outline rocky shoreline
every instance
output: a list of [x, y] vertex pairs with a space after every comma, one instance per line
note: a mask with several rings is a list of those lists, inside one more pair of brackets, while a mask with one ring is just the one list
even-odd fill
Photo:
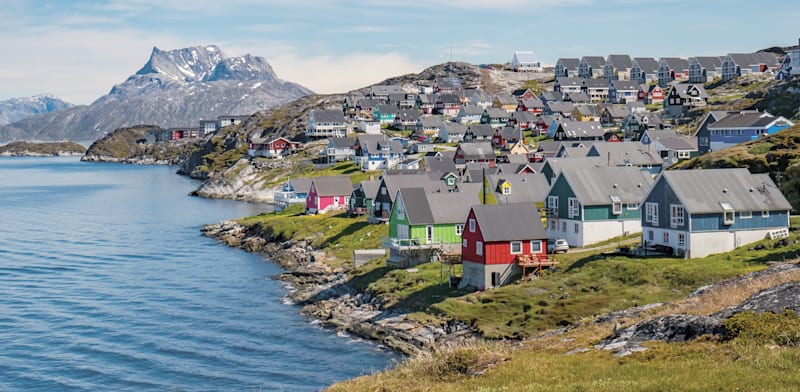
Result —
[[304, 314], [320, 321], [323, 326], [350, 333], [357, 336], [377, 341], [394, 350], [410, 355], [432, 351], [445, 347], [459, 346], [480, 339], [480, 335], [467, 325], [454, 320], [440, 325], [429, 325], [407, 317], [409, 313], [401, 310], [385, 310], [379, 299], [367, 293], [359, 292], [348, 283], [348, 272], [346, 268], [333, 269], [325, 263], [325, 254], [309, 246], [307, 241], [291, 241], [275, 242], [265, 233], [259, 233], [232, 221], [223, 221], [216, 224], [205, 225], [202, 229], [204, 235], [216, 239], [230, 246], [265, 255], [285, 270], [278, 278], [291, 287], [290, 298], [301, 307]]
[[80, 152], [64, 151], [57, 151], [50, 153], [45, 153], [30, 151], [4, 151], [0, 153], [0, 157], [66, 157], [81, 156], [84, 154]]
[[158, 159], [151, 157], [141, 157], [119, 158], [109, 156], [97, 155], [84, 155], [81, 159], [81, 161], [92, 162], [119, 163], [125, 164], [148, 165], [161, 165], [165, 166], [174, 165], [179, 165], [182, 163], [182, 159], [178, 158], [166, 159]]

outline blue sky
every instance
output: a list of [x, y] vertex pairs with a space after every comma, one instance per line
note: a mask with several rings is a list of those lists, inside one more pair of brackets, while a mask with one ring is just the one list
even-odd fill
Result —
[[558, 58], [627, 53], [634, 57], [684, 57], [754, 51], [768, 46], [797, 44], [800, 33], [800, 9], [795, 0], [766, 0], [757, 2], [740, 0], [468, 0], [410, 1], [371, 0], [355, 1], [313, 0], [163, 0], [53, 1], [4, 0], [0, 13], [0, 47], [5, 51], [0, 66], [0, 100], [48, 92], [74, 103], [87, 104], [109, 91], [114, 84], [122, 82], [145, 63], [154, 45], [165, 50], [216, 43], [228, 55], [252, 54], [265, 57], [281, 78], [303, 84], [316, 92], [331, 93], [362, 87], [388, 77], [413, 72], [451, 59], [476, 63], [501, 63], [509, 61], [515, 50], [534, 51], [544, 64], [553, 64]]

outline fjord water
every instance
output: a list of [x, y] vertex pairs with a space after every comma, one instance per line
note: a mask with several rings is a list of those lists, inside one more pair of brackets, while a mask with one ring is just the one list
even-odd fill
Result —
[[273, 276], [282, 270], [260, 257], [222, 245], [200, 234], [201, 225], [261, 212], [265, 207], [237, 202], [199, 199], [186, 196], [198, 184], [174, 174], [175, 168], [83, 163], [76, 158], [0, 158], [0, 390], [207, 390], [296, 391], [319, 390], [330, 383], [387, 368], [397, 357], [368, 343], [339, 337], [333, 332], [314, 327], [299, 314], [299, 308], [281, 302], [287, 291]]

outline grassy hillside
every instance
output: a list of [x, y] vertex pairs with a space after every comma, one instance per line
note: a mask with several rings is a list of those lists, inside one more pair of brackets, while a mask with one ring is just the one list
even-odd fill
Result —
[[147, 134], [149, 130], [159, 129], [159, 127], [150, 125], [140, 125], [132, 127], [118, 129], [93, 143], [86, 152], [86, 156], [98, 156], [122, 160], [146, 158], [176, 162], [182, 161], [198, 148], [200, 140], [189, 140], [176, 143], [166, 143], [146, 144]]
[[744, 167], [755, 173], [769, 173], [772, 178], [792, 204], [795, 212], [800, 211], [800, 125], [796, 125], [772, 135], [718, 151], [711, 152], [696, 158], [682, 162], [670, 168], [672, 169], [723, 168]]
[[12, 155], [28, 153], [46, 155], [57, 155], [61, 153], [74, 154], [83, 154], [87, 149], [83, 146], [74, 142], [54, 142], [38, 143], [19, 141], [0, 146], [0, 154], [8, 154]]

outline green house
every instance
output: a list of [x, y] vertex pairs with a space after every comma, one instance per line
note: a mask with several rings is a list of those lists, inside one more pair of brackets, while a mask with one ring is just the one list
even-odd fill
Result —
[[475, 192], [431, 192], [421, 188], [402, 188], [398, 190], [389, 221], [389, 235], [382, 244], [390, 250], [389, 265], [404, 267], [429, 261], [431, 256], [438, 251], [449, 253], [460, 253], [461, 245], [461, 234], [471, 206], [478, 203], [478, 198]]

